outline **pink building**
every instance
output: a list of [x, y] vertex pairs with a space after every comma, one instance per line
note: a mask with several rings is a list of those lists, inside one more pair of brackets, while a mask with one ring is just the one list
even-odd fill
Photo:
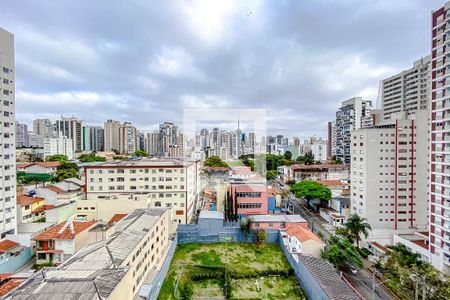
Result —
[[234, 208], [235, 214], [240, 215], [253, 215], [268, 214], [268, 195], [266, 186], [261, 184], [230, 184], [230, 194]]
[[308, 224], [306, 220], [299, 215], [270, 215], [264, 214], [266, 215], [254, 215], [250, 217], [253, 219], [253, 229], [288, 229], [295, 226], [299, 226], [303, 228], [308, 229]]

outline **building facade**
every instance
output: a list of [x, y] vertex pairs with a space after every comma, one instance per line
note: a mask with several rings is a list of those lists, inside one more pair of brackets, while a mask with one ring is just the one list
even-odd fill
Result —
[[150, 194], [152, 199], [151, 207], [161, 208], [171, 208], [173, 222], [185, 224], [190, 222], [195, 212], [198, 202], [200, 183], [200, 169], [201, 165], [200, 161], [184, 159], [170, 159], [154, 158], [152, 159], [144, 159], [133, 161], [125, 161], [98, 163], [85, 166], [87, 199], [103, 199], [107, 200], [118, 194], [128, 194], [132, 197], [136, 193]]
[[327, 159], [331, 159], [336, 153], [336, 138], [335, 129], [336, 125], [335, 121], [330, 121], [329, 123], [328, 121], [327, 132], [328, 130], [327, 149]]
[[56, 138], [45, 138], [44, 143], [44, 157], [45, 159], [50, 156], [57, 154], [65, 155], [69, 158], [67, 159], [72, 159], [74, 158], [73, 143], [72, 139], [63, 136]]
[[120, 142], [119, 135], [121, 123], [119, 121], [111, 120], [107, 120], [104, 124], [104, 150], [106, 151], [110, 151], [114, 150], [119, 151], [119, 146]]
[[415, 230], [427, 230], [428, 222], [428, 208], [429, 186], [428, 182], [430, 165], [429, 164], [430, 155], [428, 129], [429, 110], [417, 110], [414, 117], [396, 120], [394, 124], [365, 128], [353, 131], [351, 149], [352, 153], [351, 174], [351, 212], [356, 213], [367, 219], [372, 228], [368, 239], [384, 244], [392, 244], [394, 233], [409, 233]]
[[370, 114], [372, 103], [370, 100], [364, 100], [360, 97], [355, 97], [343, 102], [341, 106], [336, 113], [335, 134], [336, 132], [336, 157], [341, 160], [345, 164], [351, 164], [351, 154], [350, 150], [351, 140], [351, 131], [364, 127], [369, 127], [373, 125], [371, 122], [372, 118]]
[[16, 147], [25, 147], [25, 148], [29, 147], [29, 143], [28, 126], [25, 124], [18, 122], [16, 122]]
[[72, 140], [72, 147], [74, 153], [83, 151], [83, 125], [81, 121], [74, 117], [67, 118], [62, 116], [61, 120], [57, 120], [55, 126], [55, 136], [60, 137], [62, 136]]
[[430, 209], [430, 254], [433, 265], [442, 270], [450, 273], [450, 121], [449, 116], [450, 110], [450, 82], [447, 75], [450, 70], [448, 57], [450, 56], [450, 48], [446, 45], [446, 41], [450, 35], [450, 2], [447, 2], [444, 6], [432, 13], [432, 96], [431, 119], [431, 186]]
[[398, 113], [405, 113], [408, 115], [414, 114], [418, 109], [427, 109], [430, 103], [431, 89], [431, 56], [426, 56], [414, 62], [413, 67], [409, 69], [387, 78], [381, 81], [379, 93], [380, 97], [383, 121], [395, 120]]
[[0, 185], [0, 208], [2, 212], [0, 214], [0, 238], [4, 238], [8, 234], [14, 234], [17, 228], [16, 211], [16, 167], [15, 150], [16, 146], [15, 141], [15, 74], [14, 47], [14, 35], [1, 28], [0, 29], [0, 91], [2, 100], [0, 103], [1, 118], [0, 127]]
[[98, 126], [83, 126], [83, 151], [96, 151], [94, 152], [103, 151], [104, 149], [104, 131], [102, 127]]
[[51, 135], [53, 128], [51, 121], [48, 119], [37, 119], [33, 120], [33, 132], [43, 138], [47, 137], [51, 137]]

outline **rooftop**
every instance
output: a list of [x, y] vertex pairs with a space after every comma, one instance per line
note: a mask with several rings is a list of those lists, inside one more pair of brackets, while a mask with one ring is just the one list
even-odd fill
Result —
[[115, 214], [108, 222], [108, 224], [114, 224], [121, 220], [122, 219], [126, 216], [128, 215], [126, 214]]
[[46, 168], [53, 168], [57, 167], [61, 165], [60, 162], [56, 161], [52, 161], [48, 162], [43, 162], [25, 163], [19, 163], [16, 165], [18, 169], [19, 168], [26, 168], [33, 165], [37, 165]]
[[349, 169], [349, 166], [341, 164], [329, 164], [311, 165], [307, 165], [293, 164], [295, 165], [291, 165], [291, 169], [294, 170], [315, 170], [334, 169]]
[[23, 195], [17, 195], [16, 201], [18, 205], [23, 206], [31, 205], [32, 204], [40, 201], [44, 201], [44, 199], [39, 197], [34, 197]]
[[251, 218], [256, 222], [274, 222], [301, 223], [306, 223], [305, 219], [299, 215], [285, 215], [282, 214], [278, 215], [252, 215]]
[[136, 160], [130, 160], [124, 161], [120, 160], [114, 161], [100, 162], [86, 163], [81, 165], [87, 168], [117, 168], [126, 167], [130, 168], [149, 167], [188, 167], [199, 160], [195, 160], [186, 158], [180, 159], [182, 158], [143, 158]]
[[20, 244], [7, 239], [0, 242], [0, 254], [2, 254], [8, 251], [9, 250], [14, 248], [20, 245]]
[[320, 259], [310, 256], [299, 255], [299, 259], [307, 268], [312, 275], [322, 288], [329, 298], [331, 300], [357, 300], [359, 299], [349, 286], [348, 287], [336, 272], [332, 266], [324, 260]]
[[56, 239], [69, 240], [74, 239], [75, 236], [86, 230], [96, 223], [96, 220], [84, 221], [75, 221], [69, 220], [71, 221], [66, 221], [54, 226], [38, 235], [33, 238], [33, 240], [38, 240], [42, 241], [49, 240], [58, 240]]
[[301, 242], [305, 242], [309, 240], [312, 240], [317, 242], [324, 243], [320, 238], [316, 236], [313, 232], [298, 225], [296, 225], [286, 230], [289, 236], [294, 236]]
[[224, 217], [222, 212], [214, 211], [209, 211], [203, 210], [200, 212], [199, 219], [218, 219], [223, 220], [223, 216]]
[[34, 210], [31, 212], [36, 213], [40, 213], [45, 211], [48, 210], [54, 209], [57, 206], [49, 204], [47, 205], [42, 205], [38, 207]]

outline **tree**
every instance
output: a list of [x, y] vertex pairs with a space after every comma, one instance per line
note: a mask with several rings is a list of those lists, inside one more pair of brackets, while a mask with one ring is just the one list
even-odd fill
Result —
[[311, 165], [315, 163], [314, 156], [312, 152], [313, 151], [309, 151], [305, 153], [304, 160], [304, 164], [307, 165]]
[[290, 191], [295, 194], [296, 197], [305, 199], [309, 206], [310, 200], [317, 199], [323, 202], [327, 202], [331, 200], [331, 193], [330, 189], [326, 186], [320, 183], [313, 181], [300, 181], [302, 182], [297, 182], [291, 186]]
[[79, 168], [76, 163], [66, 162], [62, 163], [59, 167], [58, 165], [55, 178], [56, 181], [61, 181], [68, 178], [78, 178], [78, 174]]
[[277, 176], [277, 171], [273, 170], [270, 170], [266, 172], [266, 179], [269, 180], [275, 180]]
[[134, 152], [133, 155], [133, 156], [142, 157], [147, 157], [149, 156], [147, 152], [143, 150], [138, 150]]
[[256, 229], [258, 230], [255, 230], [254, 240], [255, 244], [259, 246], [260, 245], [264, 244], [266, 240], [267, 234], [265, 230], [261, 229]]
[[290, 151], [285, 151], [283, 156], [284, 156], [285, 159], [289, 161], [293, 160], [292, 159], [292, 152]]
[[104, 157], [96, 156], [95, 153], [92, 153], [88, 154], [83, 154], [78, 158], [80, 162], [86, 163], [87, 162], [105, 162], [106, 160], [106, 158]]
[[332, 162], [330, 163], [335, 164], [342, 164], [342, 160], [341, 159], [336, 157], [336, 155], [333, 155], [332, 158]]
[[228, 165], [218, 156], [211, 156], [207, 158], [204, 163], [204, 166], [209, 167], [223, 167], [228, 168]]
[[56, 155], [52, 155], [47, 157], [47, 161], [59, 161], [60, 163], [64, 163], [69, 161], [68, 157], [66, 155], [58, 154], [54, 154]]
[[341, 270], [347, 266], [352, 265], [362, 269], [363, 265], [363, 262], [356, 248], [351, 242], [344, 238], [339, 238], [335, 236], [331, 236], [329, 240], [329, 245], [328, 249], [322, 252], [321, 256], [328, 261], [334, 265], [337, 269]]
[[368, 235], [368, 231], [371, 230], [371, 226], [367, 223], [365, 218], [361, 218], [358, 214], [352, 214], [347, 220], [345, 224], [345, 228], [347, 228], [352, 238], [356, 243], [356, 244], [359, 249], [359, 243], [361, 239], [360, 233], [361, 234], [363, 234], [366, 238]]
[[240, 224], [240, 228], [244, 235], [246, 239], [247, 241], [249, 236], [250, 236], [252, 224], [253, 224], [253, 219], [251, 218], [248, 218], [241, 220]]
[[120, 151], [116, 149], [111, 149], [110, 151], [117, 155], [121, 154], [120, 153]]

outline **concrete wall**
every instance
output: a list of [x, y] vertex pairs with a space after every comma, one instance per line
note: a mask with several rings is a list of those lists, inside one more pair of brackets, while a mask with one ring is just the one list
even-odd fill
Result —
[[1, 263], [0, 266], [0, 273], [13, 273], [15, 272], [30, 261], [32, 257], [32, 249], [28, 247], [24, 248], [20, 255], [10, 258], [6, 261]]

